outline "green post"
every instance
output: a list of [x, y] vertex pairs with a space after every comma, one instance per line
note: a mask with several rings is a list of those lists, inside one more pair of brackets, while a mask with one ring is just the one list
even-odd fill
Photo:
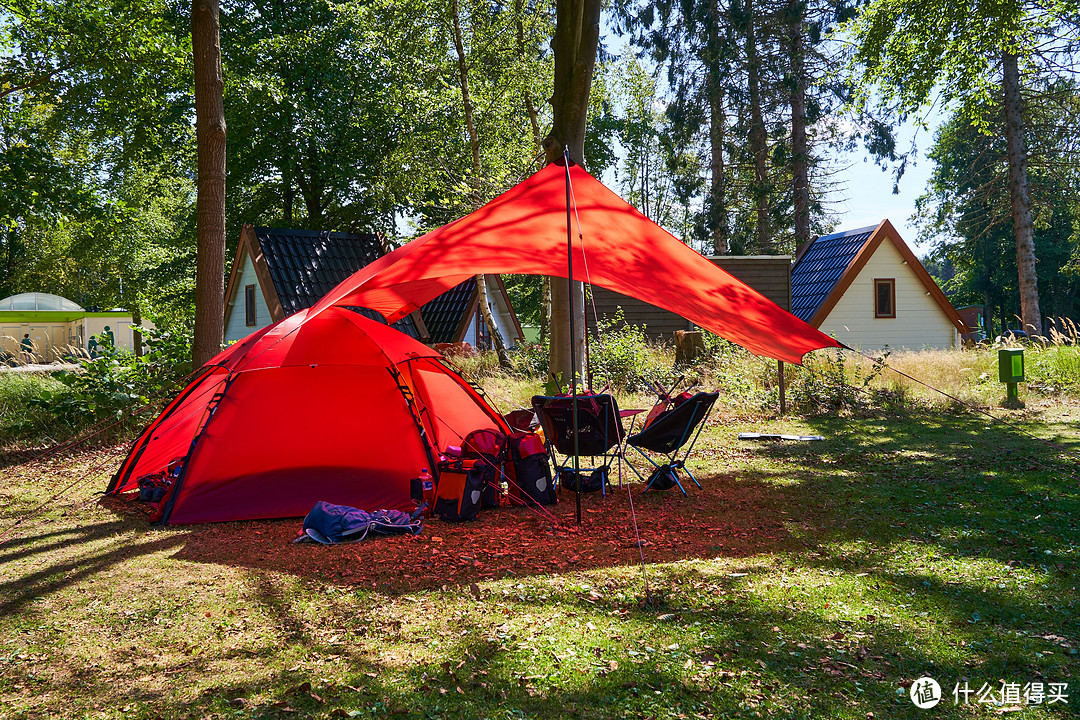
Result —
[[1025, 381], [1023, 348], [1001, 348], [999, 352], [998, 364], [999, 368], [999, 380], [1007, 385], [1007, 395], [1004, 406], [1009, 407], [1023, 407], [1023, 403], [1019, 400], [1017, 383]]

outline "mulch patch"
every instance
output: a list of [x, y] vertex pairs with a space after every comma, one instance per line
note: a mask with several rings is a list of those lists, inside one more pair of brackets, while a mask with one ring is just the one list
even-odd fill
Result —
[[[189, 561], [270, 570], [341, 584], [373, 587], [383, 591], [402, 592], [497, 579], [638, 564], [664, 562], [693, 558], [740, 557], [784, 546], [789, 537], [779, 519], [756, 508], [751, 488], [734, 483], [732, 476], [701, 477], [704, 490], [693, 488], [685, 499], [677, 490], [644, 494], [640, 483], [613, 489], [606, 497], [596, 494], [582, 495], [582, 519], [577, 525], [574, 493], [562, 491], [558, 504], [544, 508], [503, 507], [483, 512], [477, 520], [456, 524], [429, 518], [419, 536], [370, 537], [357, 543], [330, 546], [291, 543], [301, 530], [302, 519], [221, 523], [193, 526], [176, 557]], [[140, 513], [138, 506], [109, 501], [112, 510], [125, 514]], [[636, 535], [627, 487], [632, 492], [638, 530]]]

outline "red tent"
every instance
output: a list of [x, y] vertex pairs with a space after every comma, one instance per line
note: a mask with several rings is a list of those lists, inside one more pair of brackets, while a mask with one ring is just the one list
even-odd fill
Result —
[[441, 355], [397, 331], [343, 308], [332, 308], [315, 318], [302, 311], [258, 332], [219, 354], [141, 434], [106, 492], [118, 496], [138, 492], [138, 479], [176, 466], [179, 472], [161, 506], [161, 523], [190, 523], [305, 515], [318, 500], [373, 510], [377, 508], [411, 509], [409, 483], [447, 445], [459, 445], [465, 434], [479, 428], [508, 428], [468, 383], [441, 361]]
[[577, 165], [552, 164], [469, 215], [426, 234], [363, 268], [330, 292], [311, 309], [313, 315], [335, 305], [372, 307], [393, 322], [477, 273], [513, 273], [568, 277], [566, 181], [570, 179], [574, 278], [634, 297], [671, 311], [758, 354], [798, 364], [809, 350], [839, 346], [838, 342], [805, 323], [717, 267], [633, 208]]

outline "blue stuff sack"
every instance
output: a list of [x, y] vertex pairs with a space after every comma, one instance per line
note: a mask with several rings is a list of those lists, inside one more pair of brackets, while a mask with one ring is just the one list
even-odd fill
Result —
[[317, 542], [323, 544], [354, 542], [362, 540], [370, 533], [378, 535], [389, 535], [406, 534], [417, 535], [423, 530], [423, 523], [419, 518], [428, 506], [423, 505], [412, 514], [397, 510], [381, 509], [373, 512], [369, 512], [356, 508], [318, 501], [304, 519], [303, 532], [294, 542]]

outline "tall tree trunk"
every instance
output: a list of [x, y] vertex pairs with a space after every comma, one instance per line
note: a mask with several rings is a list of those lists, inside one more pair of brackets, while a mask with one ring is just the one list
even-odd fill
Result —
[[708, 227], [707, 231], [712, 242], [714, 255], [725, 255], [729, 250], [725, 182], [724, 145], [726, 126], [723, 79], [720, 64], [720, 10], [718, 0], [709, 0], [708, 28], [706, 32], [708, 57], [706, 89], [709, 108], [710, 174], [710, 185], [706, 206]]
[[132, 317], [133, 352], [136, 357], [140, 357], [144, 354], [143, 351], [142, 332], [141, 328], [142, 318], [140, 310], [136, 302], [129, 303]]
[[1033, 235], [1033, 227], [1027, 170], [1027, 154], [1023, 135], [1024, 125], [1017, 56], [1006, 50], [1003, 54], [1003, 82], [1010, 193], [1015, 235], [1021, 311], [1021, 319], [1026, 332], [1041, 335], [1042, 330]]
[[513, 366], [506, 345], [491, 309], [485, 274], [478, 274], [476, 279], [478, 294], [478, 306], [483, 320], [489, 329], [493, 345], [499, 361], [500, 367], [506, 370], [512, 370]]
[[193, 366], [200, 367], [220, 351], [223, 339], [224, 321], [225, 193], [225, 167], [226, 127], [223, 105], [223, 82], [221, 62], [218, 0], [193, 0], [191, 15], [198, 166], [197, 191], [197, 228], [196, 305], [194, 339], [192, 352]]
[[293, 149], [293, 125], [292, 114], [289, 108], [289, 103], [282, 103], [282, 107], [286, 126], [284, 132], [285, 136], [283, 157], [281, 161], [283, 216], [283, 224], [290, 229], [293, 225], [295, 194]]
[[804, 51], [804, 36], [803, 23], [805, 7], [801, 0], [789, 0], [788, 13], [790, 52], [790, 86], [792, 177], [792, 195], [794, 218], [794, 243], [796, 248], [810, 240], [810, 199], [808, 181], [809, 152], [807, 143]]
[[544, 153], [538, 120], [538, 114], [528, 90], [526, 90], [524, 96], [524, 101], [533, 135], [537, 156], [543, 156]]
[[747, 0], [745, 9], [747, 17], [745, 45], [747, 68], [748, 99], [751, 121], [749, 137], [754, 163], [754, 180], [752, 184], [752, 195], [756, 213], [755, 244], [755, 252], [769, 254], [774, 251], [770, 226], [768, 202], [769, 198], [767, 156], [768, 152], [766, 132], [762, 114], [760, 84], [761, 65], [757, 44], [755, 11], [752, 0]]
[[293, 225], [295, 193], [291, 173], [287, 167], [283, 172], [282, 185], [283, 183], [283, 224], [290, 229]]
[[303, 157], [303, 167], [298, 168], [295, 178], [303, 196], [307, 216], [305, 224], [309, 230], [323, 230], [325, 221], [324, 214], [323, 196], [324, 188], [320, 172], [318, 150], [315, 146], [315, 140], [309, 140], [307, 150]]
[[[556, 30], [552, 45], [554, 53], [554, 86], [551, 101], [553, 112], [553, 125], [543, 143], [548, 162], [552, 162], [562, 157], [565, 147], [572, 162], [584, 166], [584, 143], [591, 84], [599, 37], [599, 23], [602, 0], [556, 0]], [[551, 305], [549, 370], [568, 382], [574, 374], [583, 378], [585, 322], [583, 284], [553, 277], [551, 281]], [[574, 313], [574, 336], [570, 335], [570, 306], [572, 298]], [[573, 344], [577, 367], [571, 367], [571, 345]]]
[[[472, 152], [473, 172], [472, 183], [475, 199], [479, 200], [482, 169], [480, 157], [480, 144], [474, 120], [468, 80], [468, 65], [463, 45], [458, 0], [450, 0], [455, 47], [457, 55], [461, 90], [466, 124]], [[489, 302], [485, 275], [479, 273], [475, 279], [477, 290], [479, 312], [488, 329], [501, 367], [507, 371], [513, 368], [506, 345], [499, 328], [493, 316]]]

